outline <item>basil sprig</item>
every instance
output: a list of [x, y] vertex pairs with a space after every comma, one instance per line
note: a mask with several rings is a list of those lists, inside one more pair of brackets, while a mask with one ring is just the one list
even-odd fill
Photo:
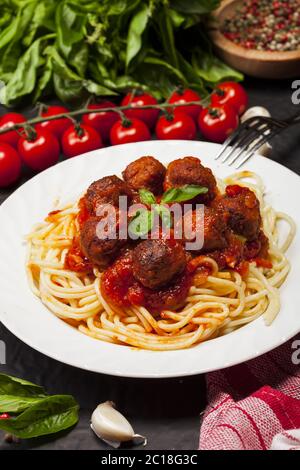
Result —
[[78, 420], [78, 412], [79, 406], [72, 395], [48, 395], [43, 388], [30, 382], [4, 374], [0, 374], [0, 413], [6, 413], [11, 414], [11, 417], [6, 419], [0, 419], [0, 429], [24, 439], [56, 433], [75, 425]]
[[152, 204], [156, 204], [156, 199], [153, 193], [150, 191], [146, 189], [140, 189], [139, 192], [140, 199], [143, 204], [151, 205]]
[[145, 236], [152, 229], [154, 221], [154, 219], [152, 211], [148, 211], [147, 209], [141, 209], [136, 212], [136, 213], [134, 217], [131, 221], [128, 228], [130, 235], [134, 237], [132, 238], [137, 238]]
[[196, 185], [183, 185], [183, 186], [171, 188], [163, 194], [160, 204], [156, 203], [156, 197], [152, 192], [144, 188], [139, 190], [140, 199], [143, 204], [152, 206], [152, 210], [150, 211], [146, 209], [139, 209], [132, 220], [129, 225], [129, 233], [135, 237], [142, 237], [149, 233], [153, 227], [154, 221], [153, 209], [158, 214], [164, 227], [171, 228], [172, 226], [172, 217], [169, 209], [165, 204], [176, 202], [178, 203], [194, 199], [198, 194], [206, 194], [209, 188]]
[[190, 200], [201, 194], [205, 194], [208, 192], [208, 188], [206, 187], [195, 185], [183, 185], [183, 186], [171, 188], [164, 193], [162, 197], [161, 202], [163, 203], [182, 202]]

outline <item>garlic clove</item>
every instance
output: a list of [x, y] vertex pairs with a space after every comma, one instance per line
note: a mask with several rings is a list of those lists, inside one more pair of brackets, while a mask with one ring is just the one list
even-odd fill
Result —
[[118, 411], [114, 407], [114, 402], [108, 401], [97, 406], [92, 415], [91, 420], [91, 428], [98, 437], [108, 444], [115, 448], [119, 447], [121, 442], [130, 441], [136, 439], [142, 439], [144, 444], [147, 442], [145, 437], [134, 433], [134, 431], [131, 425], [125, 417]]
[[271, 117], [270, 113], [266, 108], [259, 106], [255, 106], [246, 110], [241, 117], [241, 121], [242, 123], [251, 118], [254, 117], [262, 116], [267, 117]]
[[[262, 116], [267, 117], [271, 117], [271, 115], [269, 111], [265, 108], [260, 106], [255, 106], [250, 108], [242, 115], [241, 119], [241, 123], [242, 123], [251, 118], [254, 117]], [[266, 157], [270, 155], [272, 148], [272, 147], [269, 143], [265, 143], [258, 149], [257, 153]]]

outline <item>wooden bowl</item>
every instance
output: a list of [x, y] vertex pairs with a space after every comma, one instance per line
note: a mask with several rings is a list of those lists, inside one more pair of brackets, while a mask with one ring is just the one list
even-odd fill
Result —
[[214, 19], [210, 31], [210, 35], [214, 45], [217, 54], [224, 62], [236, 69], [248, 75], [261, 78], [283, 79], [296, 77], [300, 75], [300, 50], [279, 52], [259, 51], [251, 49], [247, 49], [232, 42], [223, 35], [218, 28], [218, 24], [222, 24], [226, 18], [233, 16], [237, 6], [244, 2], [241, 0], [223, 0], [221, 5], [214, 13]]

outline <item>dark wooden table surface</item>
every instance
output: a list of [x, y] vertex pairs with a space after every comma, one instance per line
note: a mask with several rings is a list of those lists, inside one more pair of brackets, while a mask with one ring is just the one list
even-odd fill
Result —
[[[125, 379], [84, 371], [62, 364], [35, 351], [14, 337], [4, 326], [0, 325], [0, 339], [6, 343], [6, 365], [0, 365], [0, 371], [21, 377], [42, 385], [51, 393], [69, 393], [74, 395], [81, 405], [80, 421], [76, 428], [69, 433], [58, 438], [33, 440], [17, 444], [7, 444], [0, 439], [0, 450], [9, 448], [70, 449], [104, 449], [108, 447], [95, 438], [89, 427], [89, 419], [92, 411], [97, 404], [106, 400], [114, 400], [117, 406], [130, 420], [137, 432], [148, 437], [148, 449], [177, 449], [196, 449], [198, 444], [201, 411], [205, 406], [205, 377], [200, 375], [192, 377], [172, 379]], [[266, 106], [274, 117], [286, 117], [296, 112], [297, 108], [292, 102], [292, 81], [269, 81], [246, 79], [245, 84], [250, 97], [250, 105]], [[273, 142], [273, 150], [271, 158], [300, 174], [300, 126], [286, 131]], [[0, 202], [4, 201], [16, 188], [11, 188], [6, 190], [0, 190]], [[21, 185], [33, 175], [27, 172], [22, 179]], [[283, 180], [281, 191], [288, 191]], [[29, 116], [34, 113], [30, 109], [25, 111]], [[267, 183], [270, 175], [263, 175]], [[0, 106], [0, 115], [6, 111]], [[0, 309], [1, 307], [1, 287], [0, 289]]]

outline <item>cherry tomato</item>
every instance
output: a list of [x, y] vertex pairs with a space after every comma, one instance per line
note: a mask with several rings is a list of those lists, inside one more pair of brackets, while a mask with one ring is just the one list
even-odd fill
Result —
[[[52, 120], [43, 122], [36, 125], [36, 129], [43, 129], [54, 134], [58, 138], [60, 138], [62, 134], [70, 125], [71, 121], [67, 118], [61, 118], [63, 119]], [[59, 114], [68, 113], [68, 109], [62, 106], [48, 106], [46, 110], [41, 113], [41, 117], [46, 117], [53, 116]]]
[[60, 151], [58, 139], [51, 133], [43, 129], [37, 129], [34, 136], [21, 136], [18, 143], [18, 151], [24, 163], [34, 171], [42, 171], [58, 162]]
[[[119, 120], [119, 115], [115, 112], [111, 112], [104, 111], [102, 112], [86, 114], [82, 117], [82, 122], [86, 125], [90, 126], [97, 130], [100, 134], [104, 142], [110, 139], [109, 138], [110, 130], [114, 123]], [[110, 107], [116, 107], [116, 105], [108, 100], [103, 102], [94, 104], [88, 104], [88, 109], [98, 109]]]
[[12, 184], [17, 181], [21, 174], [21, 160], [18, 154], [15, 149], [11, 146], [5, 143], [0, 142], [0, 187], [6, 187]]
[[202, 110], [198, 118], [198, 122], [199, 128], [203, 136], [207, 139], [211, 141], [219, 143], [223, 143], [230, 134], [238, 127], [239, 121], [237, 113], [235, 109], [229, 105], [225, 105], [223, 106], [217, 106], [213, 107], [211, 106]]
[[[201, 99], [200, 95], [194, 91], [190, 89], [186, 89], [182, 91], [178, 90], [173, 93], [169, 99], [169, 103], [175, 104], [186, 103], [194, 101], [200, 101]], [[201, 105], [190, 105], [188, 106], [177, 107], [176, 109], [181, 111], [190, 116], [196, 121], [199, 114], [203, 108]]]
[[136, 118], [132, 118], [127, 121], [118, 120], [113, 126], [110, 132], [110, 140], [112, 145], [124, 144], [127, 143], [143, 141], [151, 139], [150, 131], [144, 122]]
[[247, 94], [245, 90], [239, 83], [233, 82], [223, 82], [218, 85], [213, 93], [211, 97], [211, 102], [212, 106], [217, 106], [226, 104], [230, 105], [235, 108], [239, 115], [243, 114], [247, 108], [248, 102], [248, 98]]
[[64, 155], [68, 158], [72, 157], [101, 148], [103, 147], [102, 140], [100, 135], [94, 128], [83, 124], [78, 125], [73, 125], [70, 127], [63, 133], [61, 142]]
[[[16, 124], [18, 124], [26, 121], [25, 117], [21, 114], [11, 112], [13, 113], [8, 113], [3, 116], [0, 120], [0, 129], [8, 128]], [[20, 136], [19, 135], [16, 131], [12, 131], [2, 134], [0, 134], [0, 142], [3, 142], [8, 144], [16, 148], [17, 148], [18, 141]], [[21, 127], [19, 130], [22, 131]]]
[[162, 140], [169, 139], [191, 140], [195, 139], [196, 135], [196, 126], [193, 119], [188, 115], [180, 111], [175, 110], [173, 116], [162, 115], [159, 119], [156, 126], [156, 132], [157, 138]]
[[[153, 128], [158, 118], [159, 110], [150, 108], [141, 110], [135, 109], [125, 110], [124, 113], [130, 120], [134, 118], [142, 120], [150, 129]], [[138, 108], [139, 106], [150, 105], [157, 105], [157, 99], [148, 93], [138, 92], [132, 93], [128, 93], [123, 99], [121, 103], [122, 106], [126, 106], [130, 104], [134, 108]]]

